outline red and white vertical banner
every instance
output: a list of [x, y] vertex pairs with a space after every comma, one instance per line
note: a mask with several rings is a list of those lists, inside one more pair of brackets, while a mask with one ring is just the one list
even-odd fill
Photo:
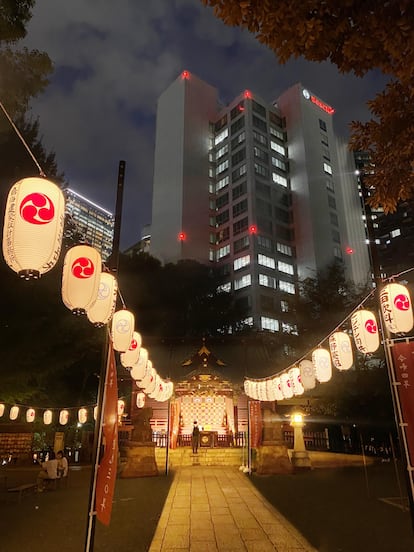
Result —
[[110, 343], [109, 348], [104, 400], [103, 409], [103, 434], [102, 443], [104, 446], [103, 454], [99, 465], [97, 477], [95, 501], [97, 519], [102, 523], [106, 525], [110, 523], [117, 470], [118, 446], [118, 399], [117, 378], [115, 358], [112, 343]]
[[396, 383], [396, 388], [398, 396], [402, 418], [399, 422], [402, 424], [402, 428], [405, 432], [406, 441], [409, 455], [410, 465], [414, 466], [414, 341], [407, 341], [403, 342], [393, 342], [390, 348], [394, 365], [394, 371]]
[[250, 442], [250, 446], [253, 448], [260, 446], [262, 438], [262, 427], [263, 429], [261, 406], [261, 401], [249, 401], [250, 432], [251, 432]]

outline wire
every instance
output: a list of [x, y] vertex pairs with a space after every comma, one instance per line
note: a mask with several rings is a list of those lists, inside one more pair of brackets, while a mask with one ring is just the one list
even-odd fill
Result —
[[46, 175], [43, 170], [30, 148], [26, 142], [18, 129], [9, 115], [1, 101], [0, 102], [0, 106], [3, 112], [22, 143], [26, 149], [32, 159], [36, 165], [39, 171], [39, 175], [44, 178], [46, 178]]

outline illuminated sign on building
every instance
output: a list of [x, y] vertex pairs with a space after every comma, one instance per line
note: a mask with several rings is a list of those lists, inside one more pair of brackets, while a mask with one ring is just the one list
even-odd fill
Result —
[[303, 96], [308, 100], [309, 100], [316, 105], [321, 109], [330, 115], [332, 115], [335, 113], [335, 109], [330, 106], [319, 99], [315, 96], [311, 94], [308, 90], [304, 89], [303, 92]]

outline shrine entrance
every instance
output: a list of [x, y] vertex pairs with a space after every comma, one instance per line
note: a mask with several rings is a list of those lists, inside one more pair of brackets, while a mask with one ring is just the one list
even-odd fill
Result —
[[175, 383], [175, 396], [171, 403], [171, 447], [184, 446], [190, 446], [193, 425], [195, 420], [200, 428], [200, 447], [217, 447], [240, 446], [238, 442], [241, 438], [240, 434], [237, 400], [239, 394], [237, 389], [235, 390], [232, 382], [227, 380], [215, 367], [225, 367], [224, 363], [212, 355], [204, 344], [200, 350], [190, 359], [184, 362], [182, 366], [197, 366], [193, 371], [189, 372], [185, 378]]

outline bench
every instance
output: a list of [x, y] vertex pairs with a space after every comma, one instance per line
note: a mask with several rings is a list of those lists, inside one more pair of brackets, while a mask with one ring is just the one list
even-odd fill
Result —
[[8, 489], [8, 492], [13, 492], [18, 493], [18, 501], [20, 504], [22, 496], [22, 495], [28, 492], [33, 491], [37, 488], [37, 485], [33, 483], [28, 483], [30, 484], [25, 484], [11, 488]]

